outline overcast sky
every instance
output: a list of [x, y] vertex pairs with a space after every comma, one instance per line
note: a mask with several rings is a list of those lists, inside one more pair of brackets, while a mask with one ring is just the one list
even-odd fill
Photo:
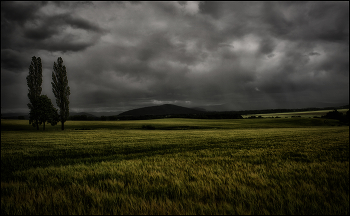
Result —
[[43, 91], [56, 106], [51, 84], [53, 65], [58, 57], [62, 58], [66, 67], [70, 89], [70, 111], [76, 112], [111, 111], [122, 112], [130, 109], [167, 103], [188, 107], [202, 107], [210, 109], [216, 106], [221, 109], [232, 110], [320, 107], [345, 105], [349, 103], [349, 2], [175, 2], [2, 2], [1, 8], [1, 112], [29, 112], [26, 79], [32, 56], [41, 57], [43, 65]]

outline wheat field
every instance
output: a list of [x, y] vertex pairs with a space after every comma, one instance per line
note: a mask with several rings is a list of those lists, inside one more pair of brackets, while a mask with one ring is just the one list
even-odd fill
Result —
[[[193, 214], [349, 214], [349, 126], [339, 126], [338, 121], [307, 118], [273, 119], [194, 120], [190, 119], [165, 119], [138, 121], [66, 121], [66, 131], [61, 131], [59, 125], [55, 127], [47, 126], [47, 131], [37, 131], [24, 120], [1, 120], [1, 214]], [[147, 130], [143, 125], [151, 125], [153, 130]]]

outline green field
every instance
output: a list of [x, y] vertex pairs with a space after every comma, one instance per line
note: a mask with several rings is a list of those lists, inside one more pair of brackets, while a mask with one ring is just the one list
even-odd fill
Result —
[[[298, 116], [309, 118], [315, 117], [320, 117], [327, 114], [329, 112], [334, 111], [332, 110], [319, 110], [315, 111], [308, 111], [292, 112], [274, 113], [258, 114], [254, 114], [242, 115], [242, 117], [246, 118], [250, 116], [260, 116], [265, 118], [268, 117], [279, 117], [283, 118], [287, 117]], [[344, 114], [350, 109], [340, 109], [336, 111], [343, 113]]]
[[60, 131], [60, 125], [46, 127], [47, 131], [38, 131], [28, 124], [28, 120], [1, 120], [1, 214], [324, 214], [349, 214], [349, 126], [341, 126], [338, 121], [315, 118], [287, 118], [271, 119], [258, 119], [207, 120], [181, 119], [165, 119], [130, 121], [66, 121], [64, 131]]

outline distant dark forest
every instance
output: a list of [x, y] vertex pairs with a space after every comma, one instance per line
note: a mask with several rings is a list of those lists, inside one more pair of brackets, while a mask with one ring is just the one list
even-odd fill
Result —
[[[155, 115], [126, 115], [104, 116], [98, 117], [90, 114], [76, 115], [69, 116], [68, 120], [85, 121], [105, 121], [128, 120], [146, 120], [150, 119], [173, 118], [181, 118], [204, 119], [243, 119], [242, 115], [246, 115], [253, 114], [255, 115], [273, 113], [295, 112], [308, 111], [327, 110], [348, 109], [349, 105], [337, 107], [313, 108], [291, 109], [277, 109], [255, 110], [234, 111], [214, 112], [204, 112], [189, 114]], [[347, 115], [343, 115], [341, 113], [332, 111], [326, 115], [321, 117], [324, 118], [333, 119], [348, 118]], [[6, 117], [2, 116], [2, 119], [27, 119], [26, 116], [20, 115], [22, 116], [14, 116]]]
[[[246, 115], [253, 114], [257, 115], [260, 114], [277, 113], [292, 112], [313, 111], [322, 110], [330, 110], [345, 109], [349, 108], [349, 104], [344, 106], [336, 107], [314, 108], [290, 109], [278, 109], [256, 110], [235, 111], [213, 112], [205, 112], [193, 114], [184, 114], [162, 115], [129, 115], [103, 116], [99, 117], [84, 115], [77, 115], [68, 117], [71, 120], [100, 120], [104, 121], [111, 120], [109, 121], [122, 120], [146, 120], [150, 119], [173, 118], [180, 118], [203, 119], [243, 119], [242, 115]], [[323, 116], [323, 118], [338, 119], [341, 113], [337, 112], [336, 114], [330, 114]], [[332, 113], [334, 112], [329, 112]]]

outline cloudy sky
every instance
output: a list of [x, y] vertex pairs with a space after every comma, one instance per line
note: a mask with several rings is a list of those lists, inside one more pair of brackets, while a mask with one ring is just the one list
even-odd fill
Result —
[[53, 62], [61, 56], [67, 69], [70, 90], [70, 111], [80, 112], [109, 111], [119, 112], [131, 109], [167, 103], [188, 107], [201, 107], [209, 109], [236, 110], [289, 108], [321, 107], [345, 105], [349, 103], [349, 2], [149, 2], [5, 2], [1, 1], [1, 112], [29, 112], [26, 104], [30, 101], [27, 97], [28, 89], [26, 81], [32, 56], [41, 57], [43, 65], [43, 94], [47, 94], [55, 105], [55, 99], [51, 89]]

